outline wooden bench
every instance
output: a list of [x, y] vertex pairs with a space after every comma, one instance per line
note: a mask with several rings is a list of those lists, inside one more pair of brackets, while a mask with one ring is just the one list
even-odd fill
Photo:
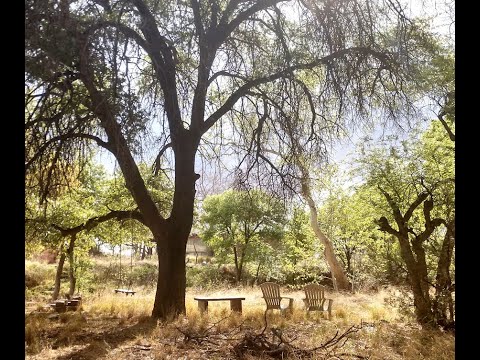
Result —
[[62, 313], [68, 311], [76, 311], [81, 305], [81, 297], [72, 297], [74, 298], [70, 299], [57, 300], [49, 306], [53, 307], [56, 312]]
[[130, 295], [129, 294], [133, 296], [136, 292], [132, 290], [126, 289], [114, 289], [115, 293], [125, 293], [126, 296]]
[[242, 313], [242, 301], [245, 300], [245, 297], [217, 297], [219, 298], [211, 297], [194, 297], [194, 298], [198, 303], [198, 307], [201, 314], [205, 313], [203, 312], [208, 312], [208, 302], [213, 301], [230, 301], [230, 309], [237, 312]]

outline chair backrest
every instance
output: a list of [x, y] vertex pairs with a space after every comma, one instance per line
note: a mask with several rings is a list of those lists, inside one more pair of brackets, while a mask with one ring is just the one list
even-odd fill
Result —
[[280, 304], [281, 300], [280, 293], [280, 287], [278, 284], [271, 282], [266, 282], [259, 285], [262, 291], [263, 295], [263, 297], [267, 305], [267, 310], [270, 309], [280, 309]]
[[318, 307], [322, 306], [324, 301], [325, 301], [325, 290], [324, 286], [319, 285], [315, 284], [309, 284], [304, 287], [305, 294], [306, 296], [306, 300], [310, 308], [311, 307]]

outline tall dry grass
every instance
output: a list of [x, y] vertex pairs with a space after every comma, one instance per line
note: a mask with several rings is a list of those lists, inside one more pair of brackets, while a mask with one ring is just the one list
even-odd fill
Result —
[[[392, 290], [384, 289], [375, 293], [328, 293], [327, 297], [334, 299], [332, 319], [327, 321], [326, 314], [315, 312], [306, 313], [303, 307], [303, 292], [283, 289], [281, 294], [295, 299], [293, 313], [282, 316], [277, 310], [267, 313], [268, 330], [273, 327], [282, 330], [288, 339], [296, 338], [294, 344], [303, 348], [311, 348], [316, 346], [353, 325], [362, 325], [361, 329], [353, 335], [341, 350], [375, 359], [440, 360], [453, 359], [455, 354], [454, 335], [443, 333], [439, 331], [423, 330], [413, 323], [406, 323], [388, 300]], [[150, 346], [150, 355], [157, 359], [205, 359], [209, 358], [228, 359], [231, 354], [227, 345], [220, 347], [220, 353], [209, 353], [205, 355], [206, 350], [216, 347], [206, 342], [202, 343], [186, 342], [184, 334], [202, 334], [206, 332], [220, 334], [221, 342], [230, 337], [232, 343], [236, 341], [247, 331], [261, 332], [264, 327], [265, 304], [259, 287], [207, 290], [206, 291], [186, 290], [186, 315], [167, 322], [155, 323], [152, 329], [135, 333], [131, 339], [125, 341], [112, 357], [104, 356], [117, 360], [130, 358], [129, 352], [132, 348]], [[148, 322], [154, 300], [154, 290], [141, 290], [133, 296], [114, 294], [113, 289], [87, 297], [83, 303], [82, 318], [64, 315], [68, 318], [63, 324], [61, 320], [51, 321], [46, 316], [26, 318], [28, 357], [32, 359], [54, 359], [58, 352], [78, 345], [79, 339], [75, 340], [76, 334], [91, 331], [102, 325], [106, 333]], [[242, 314], [230, 313], [229, 301], [210, 302], [208, 313], [200, 314], [193, 296], [245, 296]], [[45, 333], [53, 327], [57, 332], [54, 339], [59, 350], [52, 349], [52, 343], [48, 343]], [[106, 345], [99, 341], [93, 348], [100, 353], [108, 354], [112, 351]]]

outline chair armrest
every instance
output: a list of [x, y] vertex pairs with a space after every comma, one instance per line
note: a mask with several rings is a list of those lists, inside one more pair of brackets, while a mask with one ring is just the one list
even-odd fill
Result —
[[329, 310], [330, 312], [333, 303], [333, 299], [326, 299], [324, 300], [328, 300], [328, 305], [327, 310]]
[[293, 309], [294, 298], [290, 297], [286, 297], [280, 296], [280, 301], [281, 303], [282, 299], [288, 299], [288, 305], [286, 309], [289, 309], [290, 312], [294, 310]]

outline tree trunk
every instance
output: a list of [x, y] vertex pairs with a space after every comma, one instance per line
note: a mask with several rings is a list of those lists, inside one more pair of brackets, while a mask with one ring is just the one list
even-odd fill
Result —
[[244, 255], [245, 257], [243, 249], [241, 255], [239, 267], [237, 277], [237, 284], [240, 284], [242, 280], [243, 274], [244, 257]]
[[[415, 313], [417, 320], [420, 324], [429, 326], [434, 324], [434, 319], [429, 292], [429, 287], [425, 277], [426, 276], [425, 271], [420, 264], [422, 261], [420, 253], [416, 253], [417, 261], [413, 255], [408, 238], [408, 233], [400, 234], [398, 238], [400, 243], [401, 255], [407, 267], [408, 277], [414, 297]], [[425, 260], [425, 255], [423, 252], [423, 263]]]
[[[455, 226], [454, 219], [448, 223], [447, 230], [442, 245], [437, 266], [436, 285], [436, 291], [435, 295], [434, 308], [436, 319], [439, 324], [447, 325], [449, 322], [453, 322], [453, 315], [452, 282], [450, 274], [450, 268], [452, 259], [455, 236]], [[451, 312], [450, 313], [448, 317], [447, 312]]]
[[195, 258], [195, 264], [198, 264], [198, 253], [196, 249], [195, 243], [194, 243], [192, 239], [193, 248], [194, 246]]
[[185, 260], [186, 254], [186, 246], [193, 222], [195, 187], [195, 182], [199, 177], [194, 171], [195, 154], [198, 143], [191, 139], [187, 134], [180, 143], [181, 148], [173, 147], [175, 154], [175, 188], [172, 211], [164, 226], [158, 222], [153, 224], [151, 229], [157, 244], [157, 250], [159, 267], [158, 280], [152, 317], [163, 319], [169, 319], [186, 312], [185, 306], [186, 272]]
[[[430, 284], [428, 278], [428, 272], [425, 252], [423, 244], [438, 226], [445, 223], [441, 218], [431, 219], [430, 213], [433, 208], [434, 204], [432, 199], [427, 199], [429, 195], [426, 191], [417, 195], [416, 199], [411, 203], [407, 211], [402, 216], [399, 206], [387, 192], [380, 188], [390, 207], [396, 223], [398, 227], [398, 231], [392, 228], [386, 217], [383, 216], [375, 222], [380, 226], [379, 230], [387, 232], [397, 237], [400, 246], [401, 256], [407, 267], [408, 277], [414, 297], [415, 312], [417, 320], [422, 326], [430, 327], [435, 325], [435, 318], [430, 295]], [[413, 231], [409, 228], [408, 223], [414, 212], [422, 203], [425, 222], [425, 230], [418, 234], [414, 234], [414, 238], [410, 239], [409, 234]]]
[[70, 285], [69, 290], [69, 296], [71, 296], [74, 294], [76, 285], [75, 269], [74, 258], [74, 245], [76, 238], [76, 233], [75, 233], [71, 235], [69, 247], [67, 251], [68, 256], [69, 260], [69, 281]]
[[54, 290], [52, 295], [52, 299], [53, 301], [57, 300], [59, 295], [61, 283], [61, 276], [63, 271], [65, 259], [66, 257], [65, 251], [63, 249], [63, 245], [62, 245], [60, 258], [59, 261], [57, 268], [55, 279], [55, 283]]
[[[163, 91], [172, 147], [175, 160], [175, 179], [172, 211], [169, 218], [165, 219], [161, 214], [145, 184], [122, 130], [115, 116], [112, 105], [101, 91], [96, 87], [94, 72], [90, 64], [88, 35], [78, 34], [79, 63], [80, 77], [90, 95], [91, 106], [105, 131], [108, 139], [108, 148], [114, 155], [124, 176], [126, 186], [138, 206], [145, 224], [150, 230], [156, 242], [159, 266], [158, 280], [152, 317], [163, 319], [185, 312], [185, 295], [186, 273], [185, 261], [186, 245], [193, 221], [195, 182], [199, 176], [194, 171], [195, 156], [201, 137], [199, 124], [203, 124], [204, 114], [204, 107], [197, 107], [203, 103], [195, 96], [192, 111], [192, 127], [188, 130], [184, 128], [176, 91], [175, 65], [172, 59], [166, 58], [157, 50], [150, 53], [156, 73]], [[158, 50], [160, 40], [155, 26], [147, 25], [142, 30]], [[142, 20], [148, 23], [152, 20], [142, 12]], [[167, 59], [167, 71], [160, 66]], [[205, 96], [207, 87], [205, 83], [203, 91]], [[207, 67], [205, 77], [208, 78], [209, 71]]]
[[175, 234], [172, 234], [162, 241], [157, 241], [157, 250], [159, 267], [157, 287], [154, 306], [151, 317], [163, 319], [168, 319], [180, 314], [185, 313], [186, 266], [185, 268], [186, 242], [187, 237], [181, 237]]
[[352, 256], [353, 252], [354, 251], [347, 247], [346, 246], [344, 253], [345, 253], [346, 263], [346, 272], [351, 275], [353, 274], [353, 270], [351, 264]]
[[308, 203], [310, 211], [310, 222], [316, 236], [321, 241], [325, 248], [324, 253], [325, 257], [331, 273], [334, 285], [337, 289], [344, 290], [350, 290], [351, 288], [350, 282], [346, 276], [344, 271], [334, 252], [333, 245], [326, 235], [322, 232], [318, 224], [318, 218], [316, 206], [313, 200], [310, 196], [304, 195]]
[[234, 252], [234, 260], [236, 275], [236, 281], [237, 285], [240, 281], [241, 279], [241, 268], [239, 264], [239, 260], [237, 247], [236, 244], [233, 248]]
[[318, 223], [318, 215], [316, 206], [311, 195], [309, 176], [307, 169], [303, 166], [301, 166], [302, 176], [301, 182], [302, 188], [302, 194], [308, 204], [310, 212], [310, 222], [315, 234], [324, 246], [324, 254], [331, 273], [334, 286], [337, 290], [351, 290], [351, 285], [342, 267], [335, 254], [332, 242], [328, 238], [321, 230]]
[[255, 278], [253, 282], [252, 283], [252, 287], [255, 283], [258, 284], [258, 281], [259, 273], [262, 263], [263, 262], [259, 261], [256, 272]]
[[132, 253], [133, 251], [133, 255], [130, 256], [133, 256], [135, 258], [137, 258], [139, 253], [139, 245], [137, 244], [132, 243], [131, 248]]

